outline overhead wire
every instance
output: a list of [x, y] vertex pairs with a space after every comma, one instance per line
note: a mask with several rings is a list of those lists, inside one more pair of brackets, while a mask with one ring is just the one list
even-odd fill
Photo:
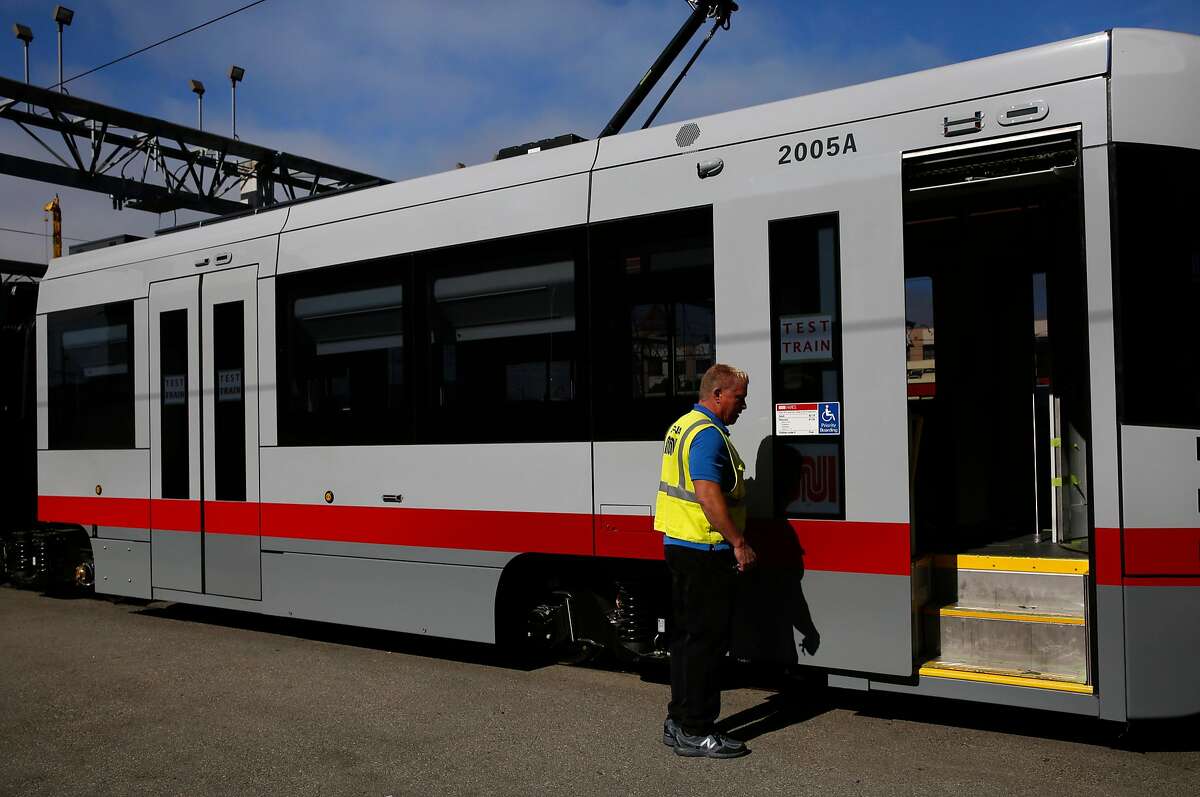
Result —
[[[0, 231], [15, 233], [41, 237], [51, 237], [49, 233], [44, 233], [19, 229], [0, 226]], [[75, 238], [67, 236], [63, 236], [64, 240], [79, 241], [83, 241], [86, 239]]]
[[[266, 0], [253, 0], [249, 3], [175, 34], [65, 79], [58, 83], [54, 84], [49, 88], [60, 88], [73, 81], [89, 75], [145, 52], [199, 30], [266, 2]], [[47, 232], [42, 233], [0, 226], [0, 231], [41, 237], [48, 243], [48, 239], [52, 236]], [[63, 236], [63, 240], [82, 242], [86, 239]]]
[[66, 79], [59, 84], [54, 84], [53, 89], [58, 87], [145, 52], [156, 47], [174, 40], [261, 4], [268, 0], [254, 0], [249, 3], [231, 11], [149, 45]]

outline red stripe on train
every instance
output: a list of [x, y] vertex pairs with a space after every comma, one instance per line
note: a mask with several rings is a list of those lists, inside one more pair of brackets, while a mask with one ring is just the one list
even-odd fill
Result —
[[[793, 520], [781, 522], [751, 520], [747, 536], [764, 566], [777, 565], [803, 568], [807, 570], [885, 575], [909, 576], [910, 568], [909, 524], [844, 521]], [[596, 555], [648, 559], [663, 559], [662, 536], [653, 530], [653, 518], [648, 516], [599, 515], [596, 520]]]
[[1126, 576], [1123, 583], [1125, 587], [1200, 587], [1200, 577], [1158, 577]]
[[595, 553], [599, 556], [656, 560], [664, 560], [663, 545], [663, 535], [653, 528], [653, 517], [648, 515], [605, 515], [596, 516], [595, 531]]
[[151, 499], [151, 529], [193, 532], [203, 531], [210, 533], [259, 536], [260, 514], [259, 504], [250, 502], [208, 501], [203, 503], [203, 516], [200, 501], [166, 499]]
[[592, 555], [592, 517], [580, 514], [407, 508], [271, 504], [262, 505], [262, 535], [267, 536], [345, 542], [517, 552], [529, 552]]
[[805, 569], [903, 576], [911, 576], [910, 526], [905, 523], [802, 520], [790, 520], [790, 524], [802, 550]]
[[1126, 576], [1157, 576], [1164, 577], [1185, 576], [1200, 577], [1200, 528], [1126, 528], [1124, 536], [1124, 563]]
[[51, 522], [67, 522], [131, 528], [154, 529], [167, 531], [198, 532], [202, 529], [210, 533], [259, 535], [259, 507], [258, 503], [208, 501], [203, 503], [204, 511], [202, 524], [201, 501], [175, 499], [141, 499], [90, 497], [39, 496], [39, 520]]
[[260, 531], [260, 504], [245, 502], [207, 501], [204, 504], [204, 531], [211, 533], [258, 536]]
[[1096, 528], [1095, 575], [1097, 584], [1103, 586], [1150, 587], [1200, 587], [1197, 560], [1200, 555], [1200, 535], [1196, 529], [1125, 529], [1123, 546], [1121, 530], [1116, 528]]
[[200, 502], [196, 501], [177, 499], [153, 499], [151, 503], [151, 528], [161, 530], [196, 532], [201, 531], [201, 519]]
[[[619, 557], [657, 560], [662, 558], [662, 536], [653, 530], [651, 516], [598, 516], [593, 548], [592, 516], [583, 514], [222, 502], [204, 502], [204, 527], [207, 532], [374, 544]], [[826, 571], [904, 576], [910, 573], [909, 530], [908, 524], [793, 520], [785, 523], [754, 522], [748, 535], [765, 561]], [[40, 496], [38, 513], [42, 520], [182, 531], [200, 531], [199, 501]]]
[[117, 498], [82, 496], [38, 496], [38, 519], [43, 522], [55, 522], [143, 529], [150, 528], [151, 507], [149, 499], [139, 498]]
[[1095, 531], [1095, 579], [1097, 584], [1103, 586], [1120, 586], [1122, 582], [1122, 564], [1120, 530], [1116, 528], [1109, 528], [1097, 527]]
[[[252, 535], [357, 543], [602, 556], [659, 560], [663, 557], [661, 535], [653, 530], [651, 516], [597, 516], [593, 547], [591, 515], [582, 514], [276, 504], [213, 501], [204, 503], [204, 527], [210, 533]], [[846, 521], [792, 520], [785, 522], [752, 522], [749, 537], [766, 562], [782, 562], [820, 571], [907, 576], [911, 572], [908, 524]], [[1124, 539], [1117, 528], [1096, 528], [1095, 577], [1100, 586], [1200, 586], [1200, 529], [1125, 529]], [[38, 496], [39, 521], [197, 532], [201, 529], [200, 501], [74, 496]]]

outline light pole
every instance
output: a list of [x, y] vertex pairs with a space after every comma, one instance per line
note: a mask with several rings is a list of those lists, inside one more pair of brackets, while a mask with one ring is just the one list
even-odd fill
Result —
[[73, 19], [74, 11], [61, 5], [55, 7], [54, 19], [57, 24], [58, 38], [58, 86], [60, 93], [65, 93], [63, 74], [63, 30], [65, 26], [69, 26]]
[[236, 127], [236, 92], [237, 84], [244, 79], [245, 69], [235, 65], [231, 65], [228, 75], [231, 81], [232, 99], [232, 137], [237, 140]]
[[205, 88], [202, 82], [197, 80], [189, 80], [190, 90], [197, 95], [198, 101], [198, 129], [203, 130], [203, 96], [205, 92]]
[[[205, 88], [202, 82], [194, 79], [189, 81], [191, 91], [197, 95], [198, 101], [198, 129], [203, 131], [203, 96], [205, 92]], [[199, 162], [199, 174], [198, 189], [202, 188], [204, 177], [204, 169], [203, 162]], [[203, 149], [200, 153], [203, 154]]]
[[[29, 46], [33, 38], [32, 30], [27, 26], [17, 23], [13, 23], [13, 32], [15, 37], [22, 41], [24, 50], [24, 69], [25, 81], [28, 86], [30, 81], [29, 64]], [[27, 111], [32, 112], [31, 105], [27, 103]]]

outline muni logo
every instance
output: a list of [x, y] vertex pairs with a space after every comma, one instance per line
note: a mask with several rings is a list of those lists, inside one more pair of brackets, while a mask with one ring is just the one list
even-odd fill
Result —
[[803, 456], [801, 463], [801, 482], [800, 497], [803, 502], [818, 503], [836, 500], [838, 493], [838, 462], [835, 456]]

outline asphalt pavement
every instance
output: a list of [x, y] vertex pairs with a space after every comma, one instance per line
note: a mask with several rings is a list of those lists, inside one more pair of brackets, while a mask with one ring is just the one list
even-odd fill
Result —
[[863, 794], [977, 795], [1009, 794], [1200, 795], [1200, 720], [1192, 719], [1129, 728], [1079, 717], [949, 701], [811, 688], [777, 692], [736, 677], [724, 699], [723, 728], [748, 741], [753, 754], [730, 761], [679, 758], [660, 742], [667, 688], [656, 674], [554, 665], [528, 669], [510, 667], [489, 647], [162, 603], [121, 603], [93, 598], [64, 599], [0, 587], [0, 795], [417, 795], [450, 794], [672, 795]]

